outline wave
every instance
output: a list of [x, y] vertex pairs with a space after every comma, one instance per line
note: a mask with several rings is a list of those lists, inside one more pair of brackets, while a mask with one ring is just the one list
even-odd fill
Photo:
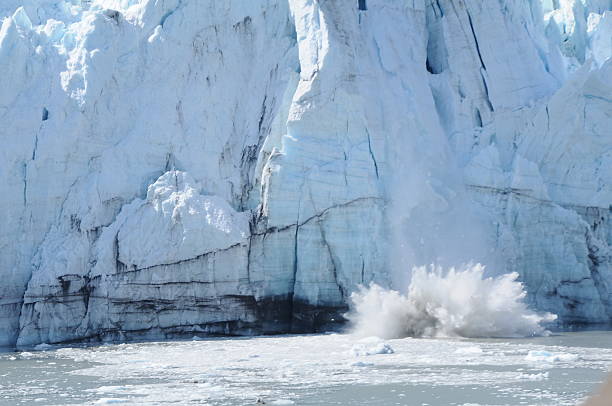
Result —
[[452, 268], [446, 272], [440, 267], [421, 267], [413, 269], [412, 278], [406, 294], [383, 288], [373, 283], [368, 287], [362, 287], [351, 295], [352, 307], [347, 316], [351, 322], [353, 332], [361, 336], [377, 336], [382, 338], [425, 337], [525, 337], [546, 335], [550, 333], [541, 325], [553, 321], [558, 317], [550, 313], [540, 313], [530, 310], [524, 300], [526, 293], [521, 282], [517, 281], [518, 273], [510, 273], [494, 278], [484, 278], [484, 266], [478, 264], [466, 266], [460, 269]]

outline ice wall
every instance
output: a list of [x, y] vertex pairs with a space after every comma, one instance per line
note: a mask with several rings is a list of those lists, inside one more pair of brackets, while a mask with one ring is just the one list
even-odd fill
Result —
[[609, 1], [368, 0], [364, 11], [352, 0], [226, 1], [196, 0], [32, 0], [2, 3], [0, 38], [0, 136], [5, 144], [0, 157], [2, 226], [0, 230], [0, 345], [88, 339], [163, 338], [203, 332], [231, 334], [317, 330], [340, 320], [351, 292], [368, 282], [404, 287], [410, 267], [434, 262], [448, 266], [471, 260], [487, 263], [491, 273], [518, 272], [528, 288], [530, 305], [559, 314], [565, 322], [608, 322], [612, 314], [612, 270], [610, 265], [612, 182], [611, 32], [612, 8]]

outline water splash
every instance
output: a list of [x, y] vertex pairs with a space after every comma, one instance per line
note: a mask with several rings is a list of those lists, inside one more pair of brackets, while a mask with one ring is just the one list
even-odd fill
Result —
[[524, 300], [526, 293], [521, 282], [517, 282], [518, 274], [512, 273], [493, 278], [484, 278], [484, 266], [477, 264], [458, 269], [452, 268], [446, 273], [440, 268], [414, 267], [411, 282], [406, 295], [393, 290], [387, 290], [375, 284], [362, 288], [351, 295], [352, 309], [347, 316], [352, 323], [354, 332], [362, 336], [376, 336], [384, 338], [418, 337], [520, 337], [546, 335], [550, 333], [541, 324], [556, 320], [556, 315], [548, 313], [537, 313], [529, 309]]

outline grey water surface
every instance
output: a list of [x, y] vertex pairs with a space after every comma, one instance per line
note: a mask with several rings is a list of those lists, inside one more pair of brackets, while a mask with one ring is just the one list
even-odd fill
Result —
[[517, 339], [432, 339], [365, 340], [342, 334], [206, 339], [196, 337], [190, 341], [119, 344], [65, 348], [42, 345], [31, 351], [6, 350], [0, 356], [0, 405], [124, 404], [129, 405], [254, 405], [258, 404], [287, 405], [576, 405], [604, 379], [612, 366], [612, 332], [608, 331], [560, 332], [548, 337]]

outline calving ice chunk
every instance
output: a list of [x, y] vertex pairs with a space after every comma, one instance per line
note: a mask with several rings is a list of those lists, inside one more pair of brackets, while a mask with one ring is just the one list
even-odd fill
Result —
[[[312, 332], [340, 327], [354, 291], [373, 282], [381, 287], [377, 296], [406, 301], [415, 334], [512, 335], [537, 333], [542, 312], [556, 313], [562, 323], [608, 322], [612, 315], [611, 226], [612, 178], [610, 88], [610, 3], [596, 0], [536, 0], [310, 1], [62, 0], [7, 0], [0, 5], [0, 115], [2, 119], [0, 263], [0, 345], [32, 345], [77, 340], [143, 339], [280, 332]], [[464, 289], [497, 308], [481, 289], [497, 288], [516, 311], [507, 324], [491, 309], [494, 325], [484, 326], [473, 302], [457, 300], [458, 311], [429, 288], [430, 277], [449, 292], [448, 278], [408, 270], [432, 263], [448, 268], [470, 262], [487, 264], [488, 274], [456, 274], [449, 280], [474, 282]], [[526, 294], [524, 299], [513, 278], [502, 274], [518, 274]], [[434, 303], [433, 309], [425, 309], [417, 303]], [[405, 325], [392, 335], [406, 335]]]

